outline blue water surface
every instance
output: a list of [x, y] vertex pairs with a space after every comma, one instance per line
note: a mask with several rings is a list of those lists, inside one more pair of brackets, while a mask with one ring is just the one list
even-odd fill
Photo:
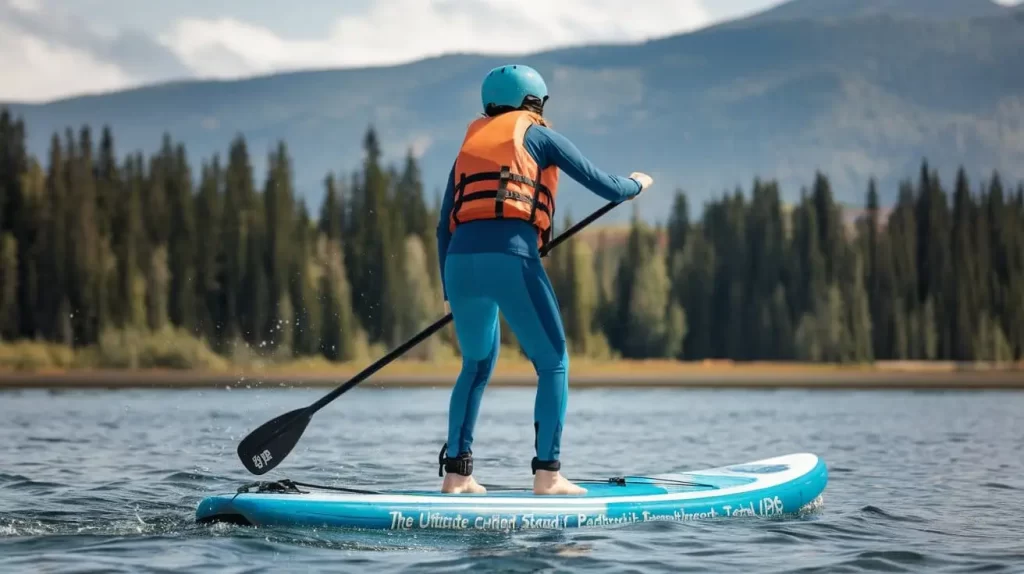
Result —
[[[677, 471], [745, 462], [792, 452], [811, 451], [825, 458], [830, 474], [823, 507], [807, 516], [783, 520], [737, 519], [679, 523], [660, 522], [577, 531], [496, 533], [372, 532], [194, 525], [195, 504], [206, 494], [229, 491], [256, 478], [244, 471], [234, 452], [238, 441], [252, 428], [286, 411], [312, 402], [326, 390], [249, 389], [0, 392], [0, 572], [367, 572], [467, 572], [977, 572], [1024, 572], [1024, 530], [1019, 523], [1024, 503], [1024, 392], [921, 392], [573, 389], [563, 441], [563, 465], [567, 475], [587, 478]], [[438, 487], [436, 456], [445, 438], [448, 389], [374, 389], [369, 383], [348, 393], [315, 416], [298, 447], [277, 470], [263, 477], [375, 488]], [[485, 394], [474, 446], [477, 479], [492, 485], [529, 486], [533, 439], [531, 390], [492, 388]]]

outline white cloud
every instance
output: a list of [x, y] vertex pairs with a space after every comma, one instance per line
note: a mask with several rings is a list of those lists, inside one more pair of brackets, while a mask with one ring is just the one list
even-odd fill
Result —
[[0, 68], [0, 100], [29, 102], [42, 101], [71, 94], [103, 91], [127, 87], [133, 84], [133, 80], [116, 66], [93, 58], [88, 52], [43, 41], [37, 37], [23, 32], [0, 21], [0, 61], [5, 62]]
[[10, 0], [11, 7], [22, 12], [29, 13], [38, 13], [42, 11], [42, 5], [40, 0]]
[[341, 17], [334, 23], [328, 38], [296, 40], [279, 37], [268, 27], [226, 18], [214, 20], [181, 19], [159, 40], [201, 77], [236, 77], [287, 69], [334, 66], [386, 65], [453, 52], [520, 53], [590, 42], [628, 42], [692, 29], [707, 24], [711, 19], [699, 0], [558, 0], [394, 0], [374, 3], [367, 13]]

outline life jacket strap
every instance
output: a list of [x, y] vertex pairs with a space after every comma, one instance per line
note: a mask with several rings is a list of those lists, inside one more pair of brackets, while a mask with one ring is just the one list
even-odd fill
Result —
[[[512, 172], [510, 166], [501, 166], [500, 170], [495, 172], [481, 172], [470, 175], [459, 173], [459, 181], [455, 184], [452, 219], [456, 226], [461, 223], [458, 215], [463, 203], [483, 199], [495, 199], [495, 218], [500, 219], [505, 218], [504, 207], [507, 200], [513, 200], [530, 204], [529, 223], [535, 224], [538, 209], [548, 215], [549, 223], [548, 228], [541, 232], [541, 247], [545, 246], [550, 240], [553, 234], [555, 209], [554, 198], [547, 186], [537, 180]], [[485, 181], [497, 181], [496, 188], [465, 193], [465, 189], [469, 185]], [[509, 182], [514, 182], [531, 187], [537, 191], [533, 195], [506, 189]], [[543, 203], [538, 200], [541, 195], [547, 196], [547, 203]]]
[[456, 185], [455, 190], [456, 194], [460, 193], [467, 185], [484, 181], [511, 181], [523, 184], [539, 190], [543, 189], [542, 193], [545, 193], [550, 196], [550, 191], [541, 183], [533, 179], [527, 177], [520, 174], [512, 173], [509, 166], [501, 166], [500, 171], [492, 172], [480, 172], [469, 175], [462, 173]]
[[456, 185], [454, 191], [454, 198], [451, 216], [455, 224], [458, 225], [461, 223], [458, 217], [459, 210], [463, 202], [464, 189], [468, 178], [465, 173], [461, 173], [459, 182]]
[[514, 200], [532, 204], [531, 219], [532, 223], [535, 219], [535, 212], [539, 210], [549, 214], [548, 206], [535, 200], [535, 196], [532, 196], [515, 191], [494, 189], [496, 190], [483, 190], [474, 192], [467, 194], [463, 197], [463, 201], [473, 201], [483, 199], [495, 199], [496, 203], [501, 204], [508, 200]]
[[[458, 214], [461, 207], [465, 202], [483, 199], [495, 199], [495, 218], [504, 218], [504, 202], [510, 199], [531, 204], [529, 222], [533, 224], [536, 220], [536, 213], [538, 209], [553, 217], [553, 210], [547, 206], [554, 205], [553, 197], [547, 186], [535, 180], [519, 174], [512, 173], [509, 166], [502, 166], [499, 172], [482, 172], [469, 175], [462, 173], [455, 187], [453, 211], [453, 220], [457, 226], [460, 222]], [[498, 181], [496, 189], [475, 191], [467, 194], [465, 190], [466, 186], [485, 181]], [[508, 190], [507, 185], [511, 181], [532, 187], [538, 192], [532, 195]], [[548, 200], [547, 205], [538, 201], [540, 195], [546, 196]]]
[[498, 184], [495, 196], [495, 216], [498, 220], [504, 218], [504, 209], [505, 201], [508, 196], [508, 192], [507, 188], [509, 180], [512, 174], [509, 166], [501, 166], [499, 175]]

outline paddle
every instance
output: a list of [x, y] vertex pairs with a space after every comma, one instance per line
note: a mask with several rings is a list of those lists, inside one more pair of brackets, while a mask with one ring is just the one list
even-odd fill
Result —
[[[450, 313], [445, 316], [368, 367], [348, 381], [309, 406], [291, 411], [273, 419], [253, 431], [238, 444], [237, 453], [244, 466], [253, 474], [261, 475], [273, 469], [291, 452], [309, 423], [313, 414], [446, 325], [453, 319]], [[556, 237], [541, 249], [541, 257], [546, 256], [549, 251], [617, 206], [619, 202], [610, 202]]]

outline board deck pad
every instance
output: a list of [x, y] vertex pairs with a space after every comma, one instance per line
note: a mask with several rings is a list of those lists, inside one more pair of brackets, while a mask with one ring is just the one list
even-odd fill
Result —
[[196, 520], [201, 523], [222, 521], [257, 526], [277, 525], [397, 530], [489, 530], [506, 531], [539, 528], [546, 529], [582, 528], [650, 521], [681, 521], [750, 516], [770, 517], [794, 514], [820, 503], [829, 477], [824, 461], [814, 454], [798, 453], [757, 461], [688, 472], [622, 477], [615, 481], [581, 483], [587, 490], [587, 494], [566, 496], [534, 495], [530, 489], [505, 489], [479, 494], [443, 494], [436, 490], [387, 490], [371, 492], [341, 492], [304, 487], [292, 492], [240, 492], [208, 496], [197, 505]]

